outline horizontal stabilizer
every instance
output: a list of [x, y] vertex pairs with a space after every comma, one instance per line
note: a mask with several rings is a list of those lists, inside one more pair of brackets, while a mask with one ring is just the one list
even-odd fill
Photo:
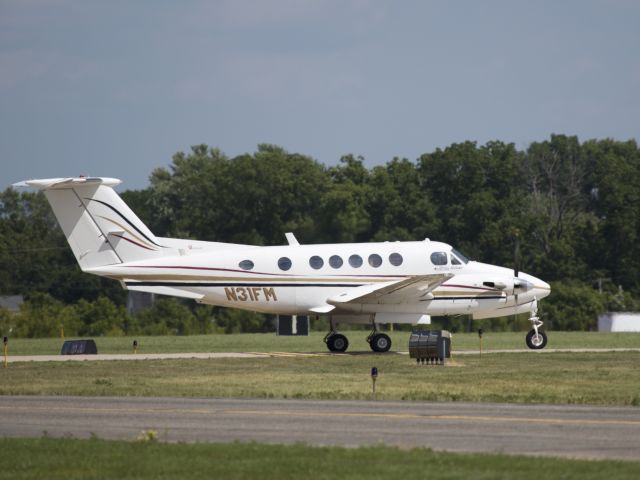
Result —
[[104, 177], [69, 177], [67, 178], [35, 179], [18, 182], [12, 185], [15, 187], [29, 187], [36, 188], [40, 190], [45, 190], [65, 188], [71, 188], [76, 186], [89, 185], [104, 185], [109, 187], [113, 187], [123, 183], [119, 179]]

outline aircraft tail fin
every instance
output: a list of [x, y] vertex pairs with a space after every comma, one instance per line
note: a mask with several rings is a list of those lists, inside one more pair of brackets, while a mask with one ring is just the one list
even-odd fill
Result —
[[125, 203], [112, 187], [121, 183], [118, 179], [98, 177], [75, 177], [24, 181], [13, 185], [33, 187], [43, 191], [51, 206], [73, 252], [82, 270], [103, 266], [159, 257], [172, 254], [172, 249], [163, 245]]

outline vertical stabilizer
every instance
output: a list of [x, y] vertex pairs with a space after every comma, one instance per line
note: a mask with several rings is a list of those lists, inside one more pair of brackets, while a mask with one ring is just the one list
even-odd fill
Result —
[[87, 178], [81, 177], [38, 180], [32, 180], [21, 182], [15, 186], [30, 186], [43, 190], [78, 262], [83, 270], [114, 264], [160, 257], [170, 253], [170, 249], [161, 245], [151, 232], [123, 201], [112, 187], [120, 183], [118, 179], [104, 178]]

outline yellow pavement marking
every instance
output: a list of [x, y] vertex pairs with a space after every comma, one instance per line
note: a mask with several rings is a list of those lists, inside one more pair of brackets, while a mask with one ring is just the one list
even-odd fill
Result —
[[613, 425], [640, 426], [640, 420], [599, 420], [572, 418], [547, 418], [511, 417], [468, 415], [439, 415], [400, 413], [335, 412], [302, 411], [298, 412], [277, 410], [265, 410], [225, 409], [164, 408], [148, 407], [143, 408], [129, 407], [120, 408], [115, 407], [35, 406], [10, 406], [0, 405], [0, 410], [8, 411], [15, 410], [48, 411], [69, 411], [105, 413], [153, 413], [214, 415], [218, 414], [231, 415], [252, 415], [269, 416], [273, 415], [303, 417], [349, 417], [372, 418], [439, 420], [483, 422], [550, 424], [579, 425]]
[[[265, 352], [263, 353], [259, 353], [261, 355], [267, 355], [273, 357], [312, 357], [329, 356], [325, 353], [316, 353], [294, 352]], [[257, 354], [259, 352], [250, 352]]]

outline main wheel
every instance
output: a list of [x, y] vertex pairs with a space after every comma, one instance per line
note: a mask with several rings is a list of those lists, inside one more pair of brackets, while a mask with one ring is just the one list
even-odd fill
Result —
[[547, 342], [547, 336], [545, 332], [539, 329], [537, 335], [535, 330], [531, 329], [528, 333], [526, 337], [526, 342], [527, 346], [531, 349], [537, 350], [538, 349], [542, 349], [546, 346]]
[[391, 340], [389, 336], [383, 333], [377, 333], [372, 336], [370, 341], [370, 345], [371, 349], [375, 352], [387, 352], [391, 347]]
[[327, 340], [327, 346], [330, 351], [335, 352], [343, 352], [347, 350], [349, 343], [347, 337], [341, 334], [336, 333], [330, 336]]

